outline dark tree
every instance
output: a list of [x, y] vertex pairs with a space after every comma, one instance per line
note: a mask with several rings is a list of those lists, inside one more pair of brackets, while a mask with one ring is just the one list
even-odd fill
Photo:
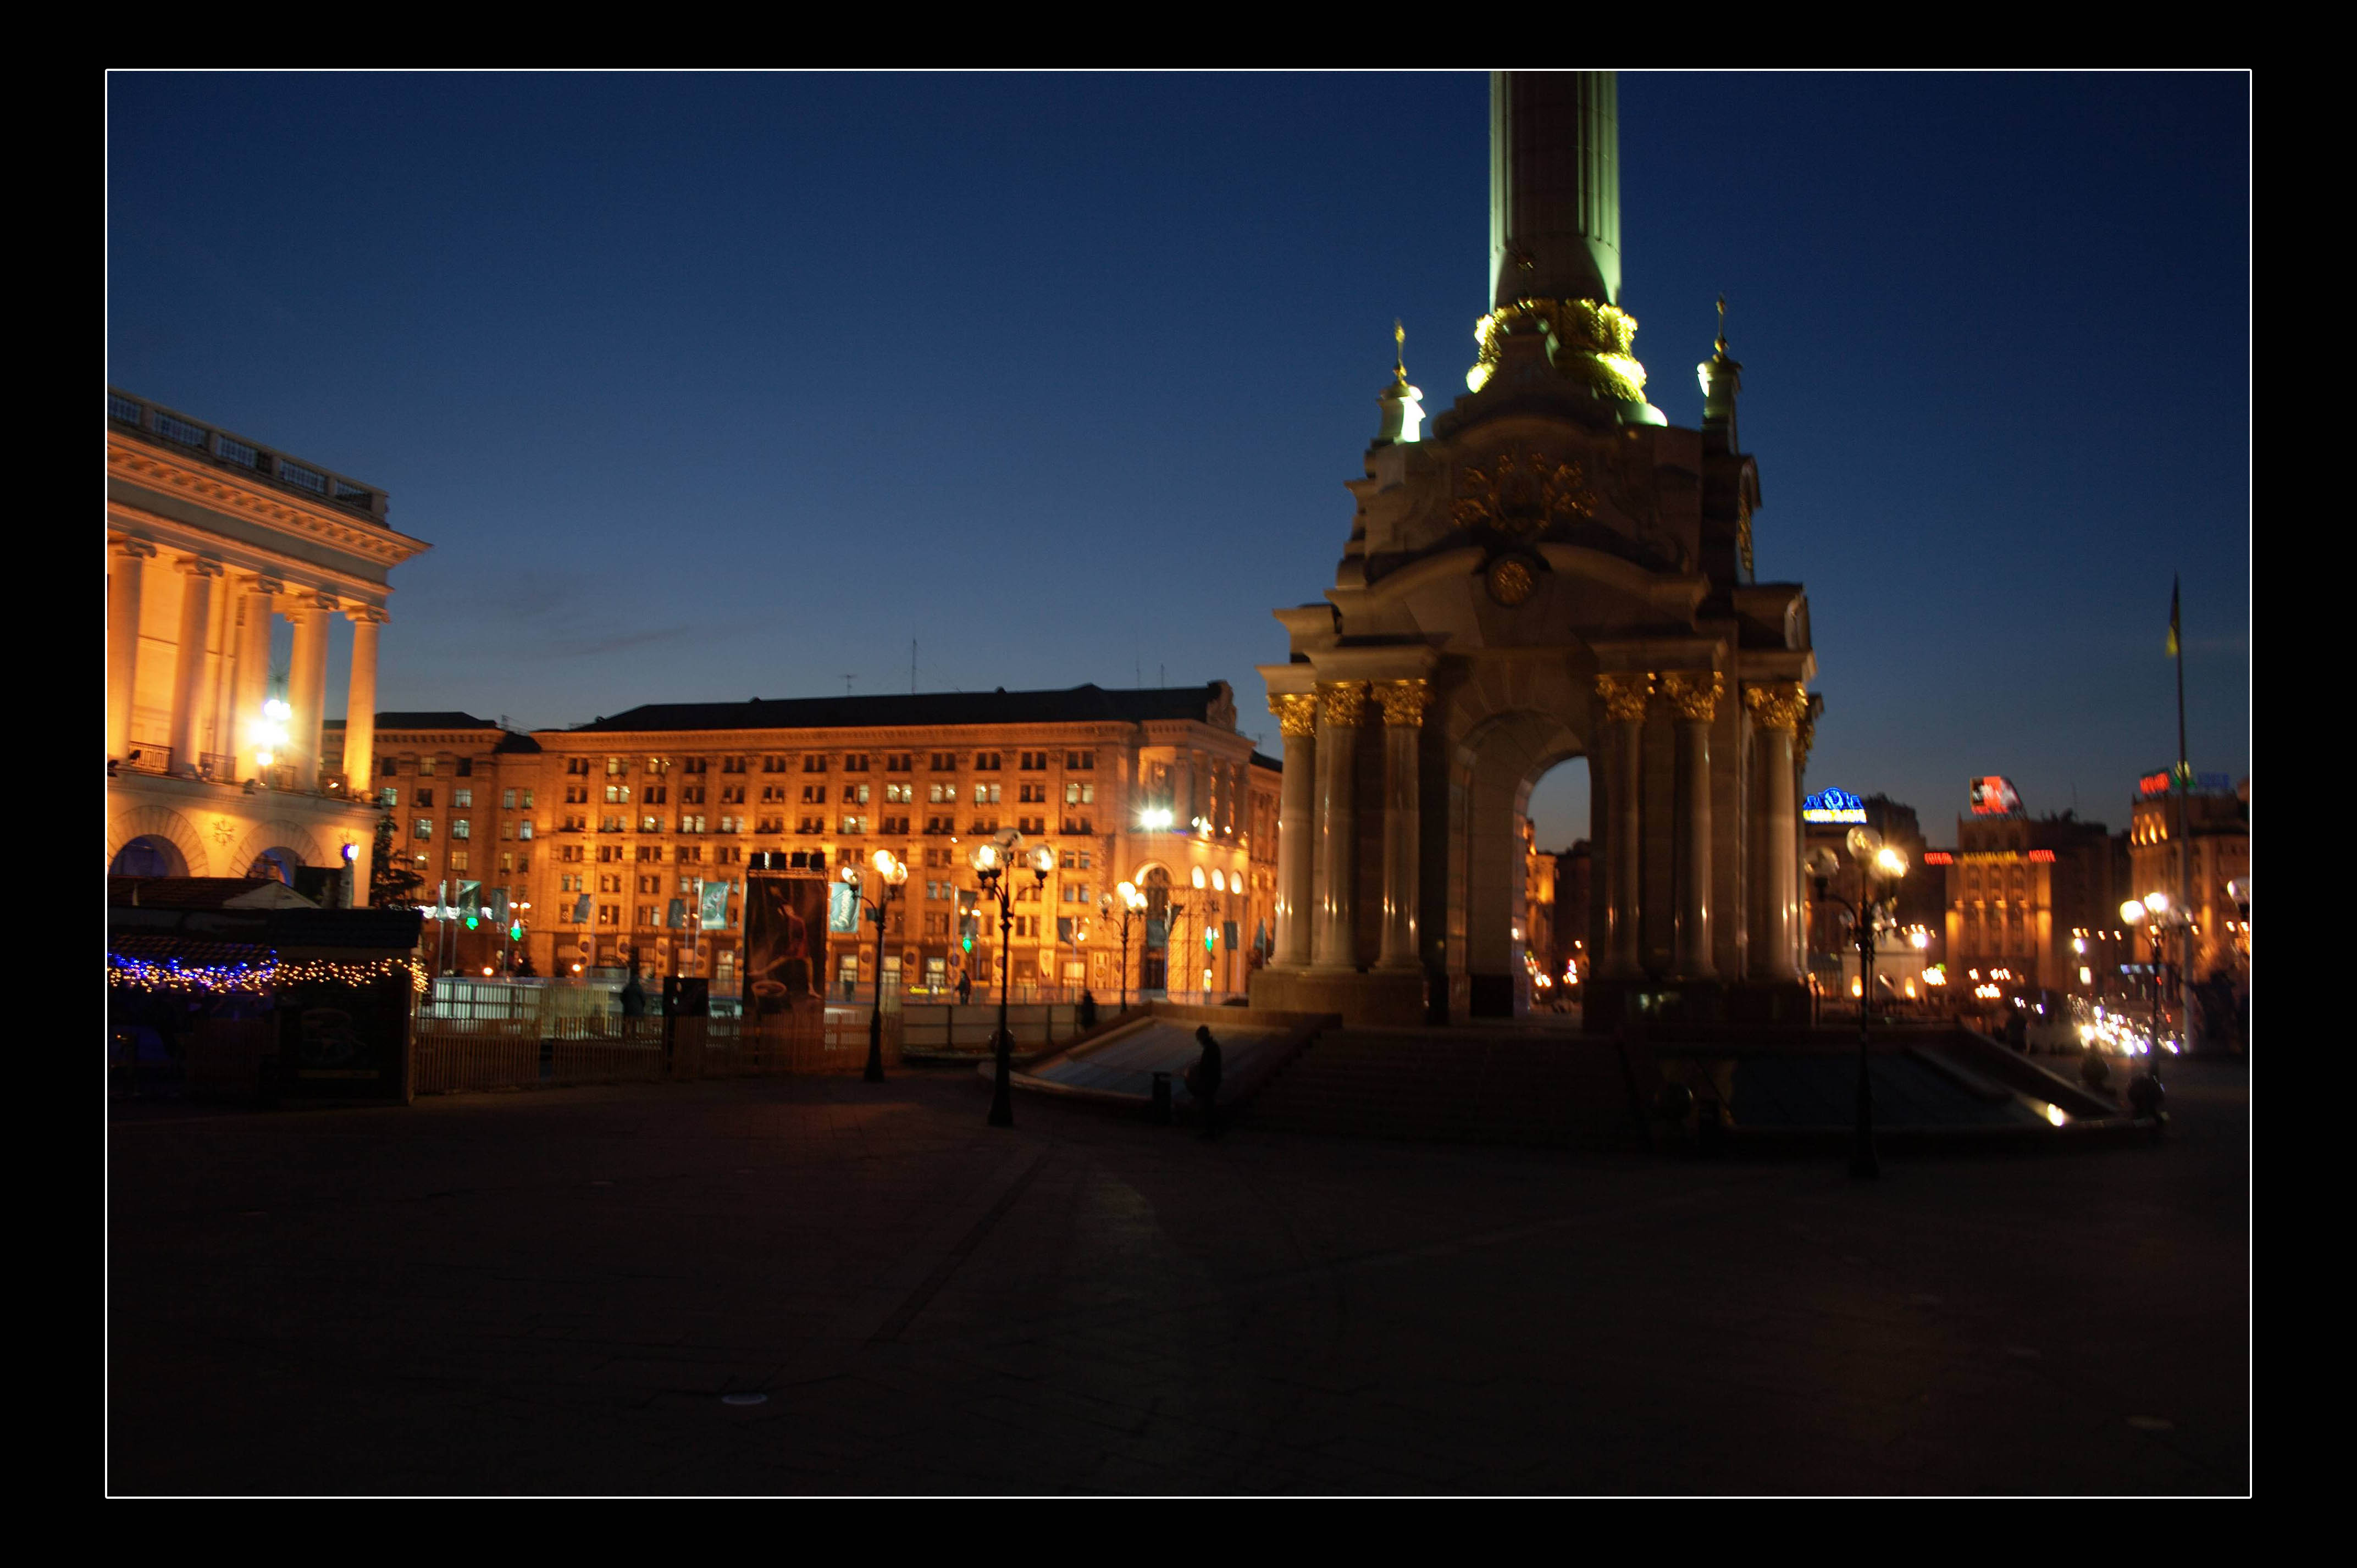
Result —
[[395, 822], [392, 812], [382, 814], [374, 835], [371, 878], [368, 901], [371, 908], [403, 908], [414, 907], [423, 878], [393, 854]]

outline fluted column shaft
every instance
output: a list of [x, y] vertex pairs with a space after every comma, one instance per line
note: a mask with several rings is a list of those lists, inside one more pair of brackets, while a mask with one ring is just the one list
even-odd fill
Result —
[[1355, 808], [1355, 740], [1368, 690], [1363, 682], [1340, 682], [1319, 687], [1318, 779], [1318, 801], [1319, 860], [1312, 961], [1318, 968], [1356, 970], [1356, 910], [1357, 826]]
[[1675, 971], [1682, 979], [1708, 979], [1715, 974], [1712, 943], [1712, 844], [1710, 733], [1724, 680], [1716, 672], [1705, 675], [1675, 671], [1663, 678], [1663, 691], [1675, 715], [1678, 779]]
[[257, 777], [262, 769], [257, 756], [266, 748], [262, 739], [267, 688], [274, 596], [282, 585], [271, 578], [249, 577], [241, 580], [243, 620], [238, 628], [238, 644], [231, 704], [237, 777], [242, 779]]
[[288, 699], [292, 713], [288, 727], [296, 771], [296, 788], [315, 793], [319, 788], [321, 742], [328, 623], [335, 610], [335, 600], [324, 595], [303, 595], [296, 597], [290, 617], [295, 624]]
[[1428, 695], [1427, 682], [1417, 679], [1382, 682], [1374, 689], [1383, 709], [1385, 726], [1385, 801], [1383, 832], [1382, 943], [1379, 962], [1384, 968], [1415, 968], [1419, 962], [1418, 918], [1420, 855], [1419, 763], [1420, 727]]
[[112, 545], [108, 579], [107, 757], [119, 759], [128, 756], [136, 692], [136, 671], [143, 597], [143, 578], [146, 562], [156, 554], [154, 546], [140, 541], [124, 540]]
[[386, 618], [381, 610], [358, 607], [351, 612], [354, 632], [348, 692], [344, 767], [350, 797], [358, 800], [373, 793], [373, 718], [376, 697], [378, 649], [381, 627]]
[[1796, 682], [1746, 687], [1744, 696], [1756, 723], [1763, 796], [1757, 841], [1760, 845], [1758, 869], [1765, 929], [1755, 934], [1749, 947], [1757, 974], [1772, 981], [1797, 981], [1800, 946], [1799, 845], [1795, 754], [1796, 730], [1806, 703], [1804, 688]]
[[1596, 686], [1609, 739], [1607, 839], [1602, 858], [1607, 884], [1607, 930], [1598, 945], [1609, 977], [1627, 978], [1640, 973], [1640, 891], [1641, 870], [1642, 725], [1653, 682], [1649, 673], [1599, 674]]
[[1275, 913], [1275, 963], [1304, 967], [1311, 961], [1313, 886], [1317, 838], [1316, 804], [1318, 746], [1315, 730], [1317, 699], [1306, 693], [1271, 697], [1271, 709], [1280, 720], [1284, 751], [1277, 843], [1278, 875]]
[[211, 590], [214, 578], [221, 574], [219, 563], [190, 557], [178, 564], [184, 579], [180, 610], [170, 736], [175, 772], [192, 775], [199, 771], [204, 711], [204, 686], [211, 618]]

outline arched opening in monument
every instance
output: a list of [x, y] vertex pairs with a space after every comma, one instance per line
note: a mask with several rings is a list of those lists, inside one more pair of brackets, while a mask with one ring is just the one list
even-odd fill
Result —
[[274, 879], [289, 886], [294, 882], [296, 869], [301, 863], [298, 855], [292, 850], [280, 846], [263, 850], [247, 872], [248, 879]]
[[167, 839], [157, 835], [142, 835], [131, 840], [119, 850], [109, 865], [108, 875], [113, 876], [144, 877], [181, 876], [188, 875], [186, 862], [178, 847]]
[[1451, 794], [1456, 807], [1454, 865], [1462, 875], [1464, 998], [1467, 1012], [1473, 1017], [1507, 1017], [1527, 1014], [1565, 989], [1555, 927], [1555, 887], [1550, 865], [1538, 860], [1587, 838], [1587, 766], [1582, 740], [1560, 716], [1524, 711], [1500, 715], [1475, 731], [1458, 748]]
[[1547, 769], [1534, 784], [1526, 810], [1532, 856], [1523, 922], [1534, 1010], [1577, 1013], [1589, 972], [1589, 902], [1595, 886], [1589, 764], [1585, 756], [1566, 759]]

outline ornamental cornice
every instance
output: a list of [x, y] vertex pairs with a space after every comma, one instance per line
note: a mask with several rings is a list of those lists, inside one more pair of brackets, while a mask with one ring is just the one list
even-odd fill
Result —
[[109, 475], [194, 499], [205, 505], [285, 531], [320, 540], [388, 566], [399, 564], [430, 547], [384, 526], [363, 524], [299, 505], [288, 499], [247, 489], [217, 473], [156, 455], [109, 436]]
[[1393, 728], [1415, 728], [1420, 725], [1430, 699], [1429, 682], [1422, 678], [1383, 682], [1375, 685], [1374, 693], [1383, 710], [1385, 726]]
[[1354, 727], [1361, 722], [1368, 698], [1369, 685], [1361, 682], [1340, 682], [1320, 684], [1318, 693], [1320, 718], [1331, 727]]
[[1743, 688], [1743, 701], [1759, 725], [1771, 730], [1796, 731], [1807, 710], [1808, 699], [1804, 686], [1799, 681], [1746, 684]]
[[1671, 671], [1662, 677], [1659, 689], [1663, 699], [1680, 719], [1692, 722], [1709, 722], [1715, 719], [1717, 702], [1724, 693], [1724, 676], [1718, 672]]
[[158, 553], [157, 546], [146, 540], [122, 536], [109, 541], [109, 551], [124, 557], [142, 560], [154, 559]]
[[1271, 713], [1278, 718], [1283, 737], [1287, 740], [1306, 739], [1314, 736], [1318, 712], [1318, 698], [1312, 693], [1273, 694], [1268, 701]]
[[1648, 672], [1600, 673], [1596, 679], [1596, 692], [1605, 707], [1607, 717], [1616, 721], [1642, 721], [1653, 686], [1653, 677]]

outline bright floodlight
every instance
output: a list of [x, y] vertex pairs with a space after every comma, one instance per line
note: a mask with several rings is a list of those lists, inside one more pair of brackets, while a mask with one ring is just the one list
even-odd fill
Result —
[[2141, 901], [2131, 899], [2120, 905], [2120, 913], [2124, 923], [2131, 926], [2142, 923], [2146, 917], [2146, 907]]
[[1908, 861], [1902, 852], [1886, 845], [1876, 851], [1875, 861], [1878, 873], [1885, 877], [1895, 878], [1903, 876], [1908, 869]]
[[970, 857], [971, 863], [977, 871], [985, 873], [996, 872], [1000, 868], [1001, 863], [997, 846], [991, 843], [985, 843], [976, 846]]
[[2170, 908], [2170, 900], [2165, 892], [2156, 891], [2144, 896], [2143, 902], [2147, 911], [2155, 916], [2165, 915]]

